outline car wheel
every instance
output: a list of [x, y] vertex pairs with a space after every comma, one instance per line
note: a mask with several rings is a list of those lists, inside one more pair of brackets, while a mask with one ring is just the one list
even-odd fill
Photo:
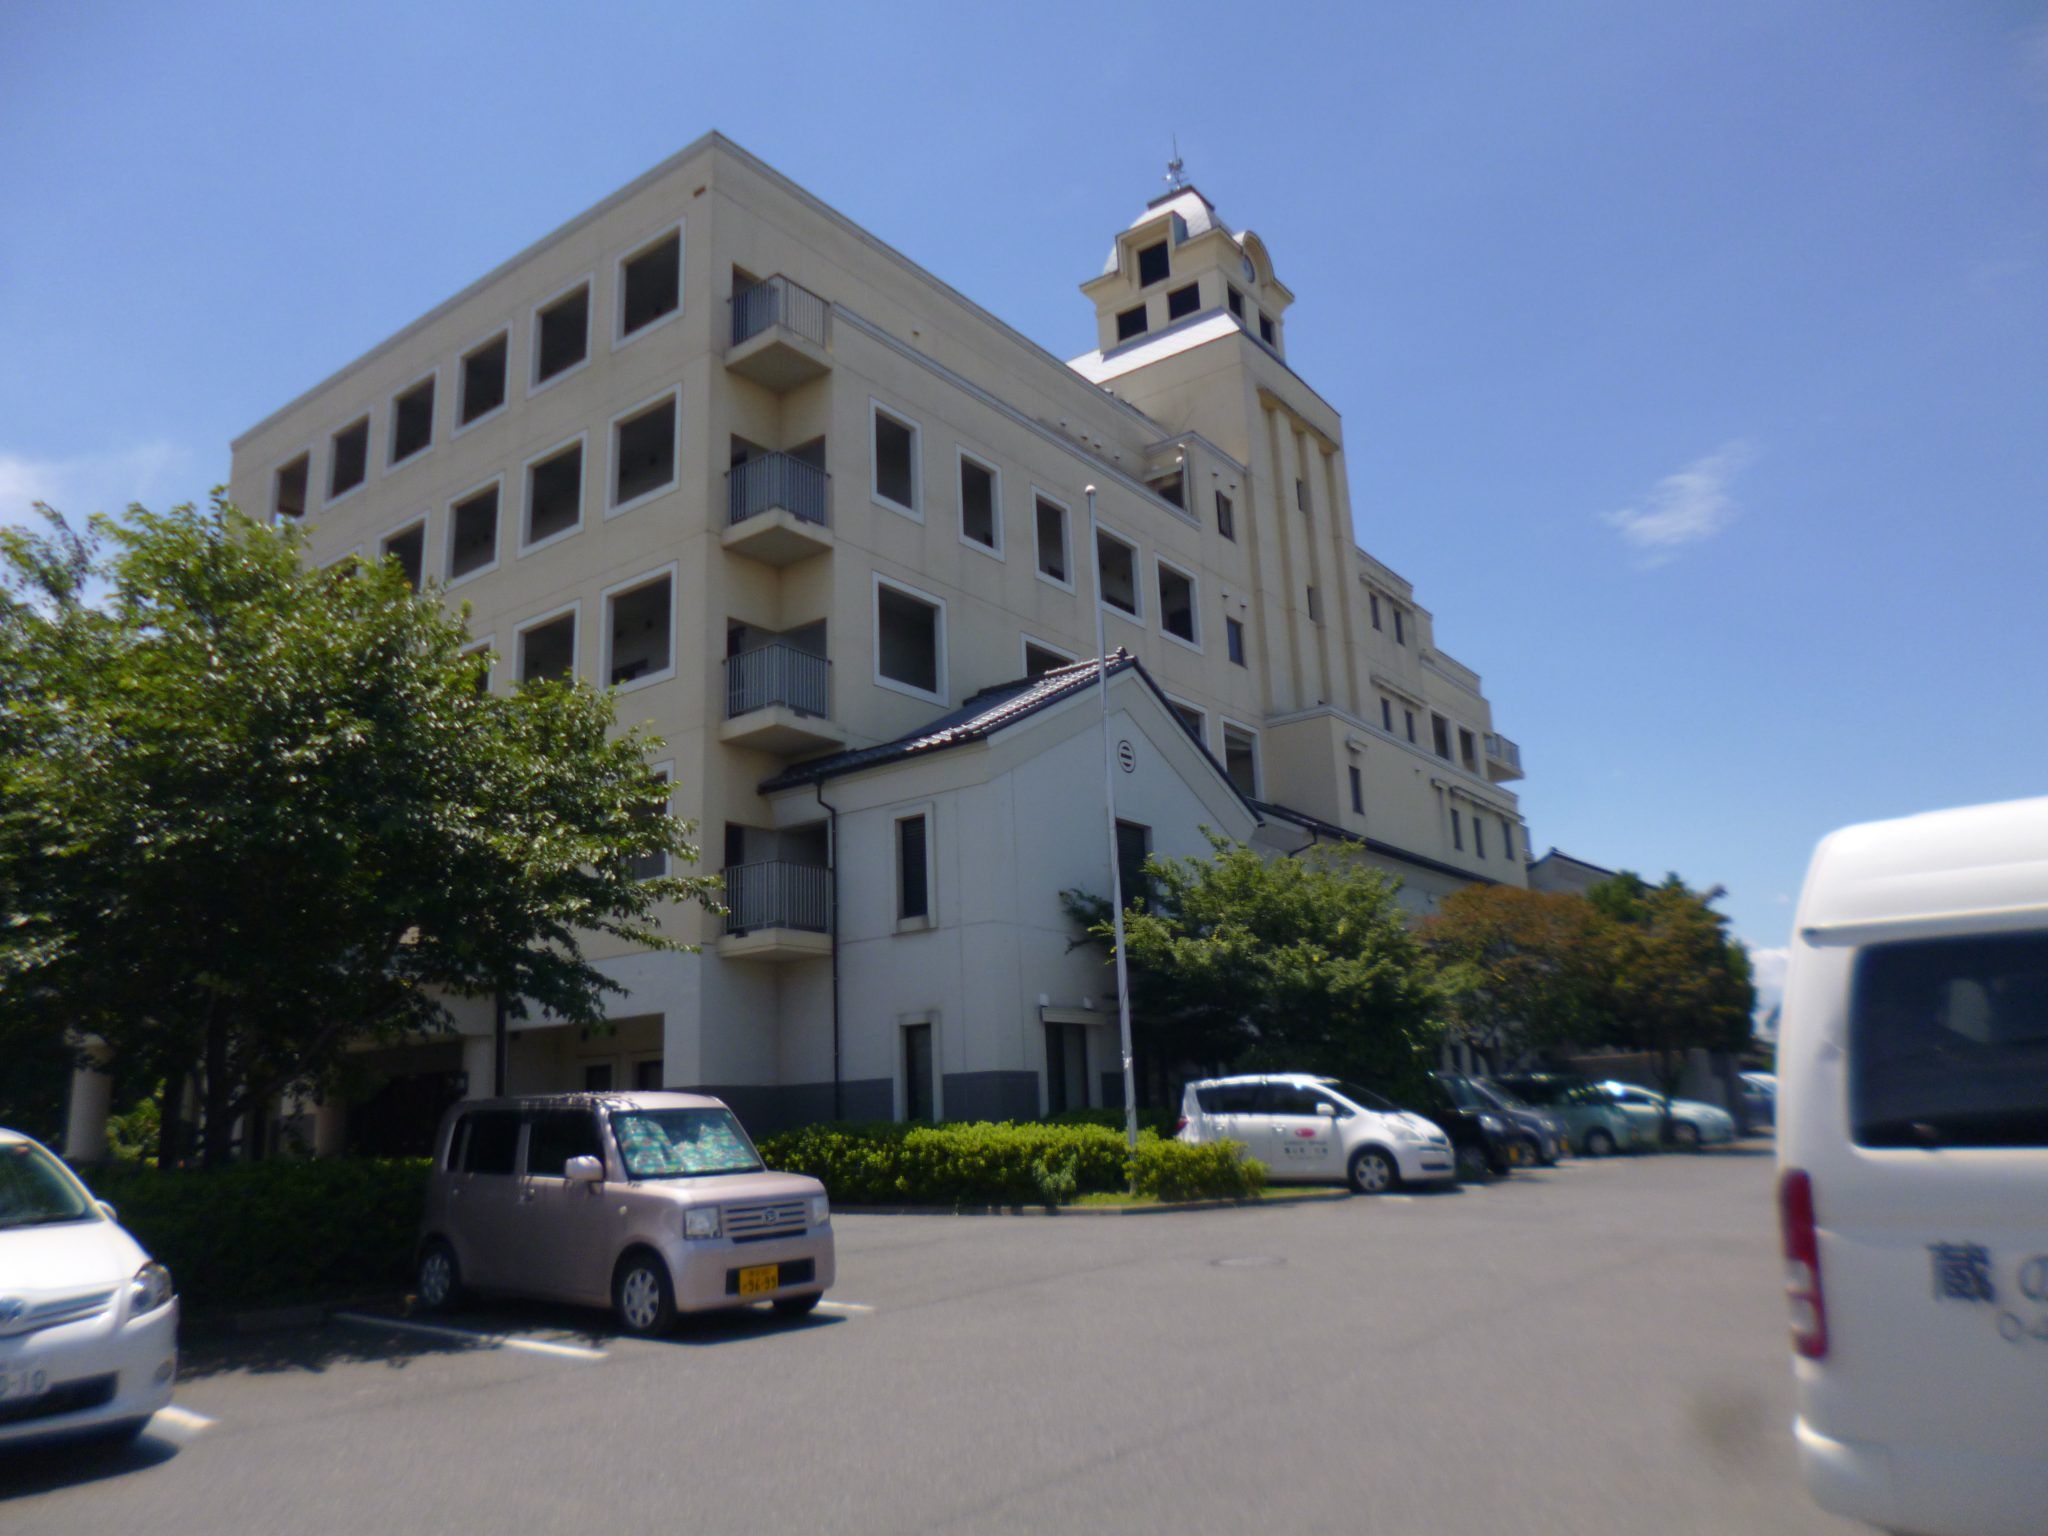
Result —
[[1596, 1127], [1587, 1133], [1585, 1140], [1585, 1153], [1590, 1157], [1604, 1157], [1614, 1153], [1616, 1145], [1613, 1135], [1604, 1128]]
[[1701, 1137], [1698, 1126], [1685, 1122], [1675, 1122], [1673, 1126], [1673, 1141], [1681, 1149], [1696, 1151], [1700, 1149]]
[[619, 1265], [613, 1284], [614, 1311], [623, 1330], [636, 1337], [659, 1337], [671, 1331], [676, 1316], [672, 1282], [665, 1262], [651, 1252], [643, 1250], [628, 1255]]
[[1483, 1148], [1467, 1145], [1456, 1149], [1457, 1173], [1462, 1180], [1481, 1180], [1487, 1174], [1487, 1163]]
[[1348, 1167], [1348, 1180], [1352, 1191], [1361, 1194], [1377, 1194], [1387, 1192], [1398, 1182], [1397, 1169], [1386, 1153], [1374, 1148], [1364, 1148], [1354, 1155]]
[[416, 1295], [420, 1305], [428, 1311], [444, 1310], [460, 1300], [462, 1292], [458, 1262], [452, 1248], [445, 1240], [437, 1238], [430, 1241], [422, 1252], [416, 1277]]
[[812, 1292], [799, 1295], [774, 1299], [772, 1303], [773, 1310], [778, 1315], [787, 1318], [803, 1317], [815, 1310], [823, 1299], [823, 1292]]

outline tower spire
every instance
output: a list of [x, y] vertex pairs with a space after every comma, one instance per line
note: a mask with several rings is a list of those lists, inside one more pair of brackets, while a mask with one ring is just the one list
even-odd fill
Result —
[[1170, 192], [1177, 192], [1186, 185], [1183, 174], [1184, 162], [1178, 152], [1177, 133], [1172, 136], [1173, 157], [1167, 162], [1167, 173], [1165, 179]]

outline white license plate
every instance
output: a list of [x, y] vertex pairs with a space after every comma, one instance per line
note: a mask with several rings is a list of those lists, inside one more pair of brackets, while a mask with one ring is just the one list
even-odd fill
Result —
[[49, 1388], [47, 1369], [38, 1363], [18, 1362], [0, 1369], [0, 1404], [13, 1404], [42, 1396]]

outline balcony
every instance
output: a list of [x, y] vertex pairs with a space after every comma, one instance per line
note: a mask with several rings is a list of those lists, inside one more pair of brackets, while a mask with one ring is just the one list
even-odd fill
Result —
[[830, 371], [830, 306], [821, 297], [778, 275], [736, 292], [730, 300], [731, 323], [726, 367], [774, 392], [783, 394]]
[[1504, 736], [1488, 733], [1484, 738], [1484, 752], [1486, 775], [1490, 781], [1497, 783], [1520, 779], [1524, 777], [1519, 746]]
[[771, 860], [730, 866], [724, 871], [727, 918], [717, 946], [722, 957], [778, 963], [830, 955], [830, 872], [826, 867]]
[[830, 475], [809, 461], [772, 451], [747, 460], [728, 471], [727, 524], [720, 537], [724, 548], [774, 566], [782, 566], [833, 549], [834, 539], [830, 526]]
[[720, 740], [785, 755], [843, 747], [846, 734], [830, 721], [830, 660], [782, 641], [773, 641], [726, 658], [726, 718], [720, 728]]

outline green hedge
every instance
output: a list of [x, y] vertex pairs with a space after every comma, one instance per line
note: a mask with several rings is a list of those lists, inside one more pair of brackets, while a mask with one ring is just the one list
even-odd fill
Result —
[[[1040, 1123], [1055, 1125], [1090, 1125], [1106, 1127], [1121, 1133], [1126, 1130], [1125, 1112], [1118, 1108], [1074, 1109], [1050, 1116]], [[1178, 1111], [1141, 1108], [1138, 1112], [1138, 1123], [1141, 1133], [1149, 1130], [1162, 1138], [1170, 1138], [1181, 1120]]]
[[116, 1207], [120, 1221], [152, 1255], [170, 1268], [188, 1309], [204, 1313], [390, 1289], [407, 1280], [422, 1214], [427, 1160], [277, 1160], [205, 1172], [171, 1172], [121, 1165], [79, 1170], [98, 1196]]
[[819, 1178], [836, 1201], [846, 1204], [1061, 1204], [1080, 1194], [1135, 1189], [1162, 1199], [1239, 1198], [1258, 1193], [1265, 1173], [1234, 1144], [1192, 1148], [1145, 1132], [1135, 1155], [1128, 1153], [1122, 1134], [1103, 1125], [973, 1123], [936, 1125], [820, 1124], [763, 1140], [760, 1148], [770, 1166]]

